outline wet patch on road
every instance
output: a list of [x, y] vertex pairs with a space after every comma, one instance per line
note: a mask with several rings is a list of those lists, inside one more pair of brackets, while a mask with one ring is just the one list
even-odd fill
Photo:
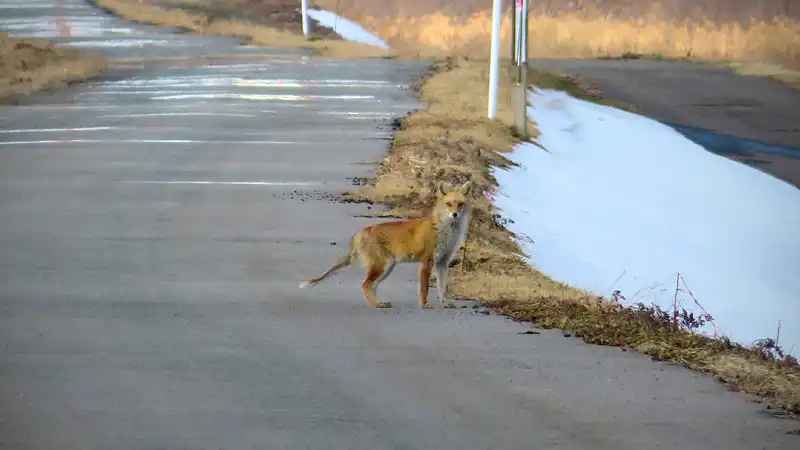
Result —
[[[776, 177], [788, 182], [796, 187], [800, 188], [800, 173], [791, 168], [800, 168], [800, 148], [766, 143], [762, 141], [734, 136], [696, 127], [672, 123], [665, 123], [692, 141], [711, 152], [759, 169]], [[800, 129], [795, 130], [786, 130], [787, 133], [799, 133]]]

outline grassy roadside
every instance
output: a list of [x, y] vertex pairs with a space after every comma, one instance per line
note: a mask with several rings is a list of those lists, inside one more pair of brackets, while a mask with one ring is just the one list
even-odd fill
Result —
[[[491, 171], [514, 166], [508, 158], [518, 140], [511, 131], [512, 121], [509, 82], [501, 86], [497, 122], [485, 118], [487, 67], [484, 62], [449, 57], [435, 66], [434, 73], [421, 84], [419, 94], [428, 107], [401, 120], [388, 156], [383, 160], [375, 179], [348, 194], [351, 198], [388, 205], [392, 216], [413, 217], [423, 212], [434, 200], [434, 182], [444, 179], [454, 183], [472, 179], [477, 187], [475, 212], [464, 254], [454, 263], [452, 289], [454, 295], [481, 300], [501, 313], [517, 320], [533, 322], [543, 327], [570, 331], [590, 343], [634, 349], [660, 360], [670, 361], [717, 377], [733, 388], [772, 399], [777, 406], [800, 413], [800, 369], [791, 358], [782, 360], [767, 340], [757, 348], [747, 348], [724, 340], [707, 338], [692, 332], [697, 323], [681, 316], [679, 329], [673, 329], [673, 313], [645, 307], [626, 308], [550, 279], [527, 264], [517, 243], [519, 238], [507, 230], [490, 200], [498, 188]], [[564, 88], [565, 81], [547, 73], [531, 70], [529, 77], [535, 85]], [[592, 96], [573, 85], [565, 88], [591, 100]], [[506, 73], [501, 79], [510, 80]]]
[[800, 89], [800, 71], [787, 69], [783, 67], [771, 64], [751, 62], [723, 62], [718, 63], [733, 70], [736, 74], [744, 76], [754, 76], [770, 78], [781, 82], [795, 89]]
[[[768, 78], [781, 82], [795, 89], [800, 89], [800, 71], [788, 69], [780, 65], [760, 62], [736, 61], [714, 60], [716, 61], [704, 61], [711, 65], [729, 69], [736, 74], [742, 76], [752, 76]], [[598, 57], [597, 59], [604, 60], [656, 60], [679, 61], [691, 61], [691, 58], [666, 58], [660, 54], [622, 53], [624, 54], [613, 56], [607, 55]]]
[[6, 101], [16, 96], [27, 95], [40, 90], [54, 88], [67, 83], [86, 79], [98, 74], [107, 67], [107, 61], [101, 57], [59, 47], [48, 41], [37, 39], [22, 39], [9, 36], [7, 32], [0, 30], [0, 101]]
[[[733, 388], [769, 398], [777, 405], [794, 412], [800, 412], [800, 371], [795, 362], [778, 357], [768, 341], [756, 348], [747, 348], [722, 340], [714, 340], [692, 333], [693, 321], [687, 321], [675, 331], [671, 313], [649, 308], [626, 308], [550, 279], [527, 264], [515, 236], [506, 229], [491, 200], [498, 186], [491, 171], [514, 166], [509, 156], [518, 142], [510, 127], [511, 121], [509, 83], [501, 85], [498, 120], [490, 121], [485, 118], [487, 71], [485, 62], [459, 57], [447, 57], [439, 62], [419, 87], [419, 96], [429, 107], [401, 120], [388, 153], [373, 180], [348, 194], [350, 198], [388, 205], [392, 216], [411, 217], [421, 214], [432, 202], [435, 182], [443, 179], [455, 183], [471, 178], [476, 185], [476, 207], [465, 252], [455, 263], [451, 290], [455, 296], [482, 299], [503, 314], [518, 320], [533, 322], [543, 327], [568, 330], [590, 343], [634, 349], [660, 359], [674, 362], [717, 377]], [[225, 20], [208, 21], [201, 15], [138, 4], [131, 0], [93, 0], [98, 4], [129, 19], [163, 25], [182, 26], [198, 33], [245, 37], [260, 45], [316, 48], [328, 57], [351, 57], [374, 56], [351, 51], [340, 53], [327, 47], [325, 39], [310, 42], [299, 36], [248, 23]], [[565, 90], [578, 97], [609, 104], [586, 90], [572, 79], [531, 69], [529, 79], [533, 84]], [[530, 134], [536, 136], [535, 126], [531, 124]], [[503, 73], [500, 80], [509, 80], [508, 74]], [[417, 55], [429, 55], [422, 50]]]
[[308, 48], [318, 51], [321, 56], [342, 59], [380, 57], [393, 57], [392, 53], [370, 45], [336, 39], [324, 38], [307, 39], [303, 36], [291, 32], [240, 20], [218, 18], [213, 14], [187, 11], [183, 9], [159, 6], [146, 3], [140, 3], [136, 0], [89, 0], [96, 6], [116, 14], [126, 19], [138, 22], [157, 25], [180, 27], [199, 34], [210, 35], [240, 37], [255, 45], [277, 48]]

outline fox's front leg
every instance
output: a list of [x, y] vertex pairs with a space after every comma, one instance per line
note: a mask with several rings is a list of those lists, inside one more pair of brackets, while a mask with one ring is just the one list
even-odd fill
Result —
[[437, 288], [442, 308], [455, 308], [456, 306], [454, 301], [447, 298], [446, 293], [448, 272], [449, 268], [447, 264], [436, 264], [434, 268], [437, 284]]
[[420, 261], [419, 282], [419, 303], [421, 308], [426, 309], [431, 309], [432, 307], [427, 300], [432, 264], [432, 258], [424, 258]]

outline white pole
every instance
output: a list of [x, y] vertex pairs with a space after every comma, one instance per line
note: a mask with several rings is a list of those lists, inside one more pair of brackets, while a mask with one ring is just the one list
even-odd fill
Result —
[[520, 62], [521, 65], [527, 65], [528, 41], [528, 27], [529, 7], [528, 0], [523, 0], [523, 5], [522, 9], [523, 11], [520, 25], [518, 25], [522, 28], [521, 35], [521, 46], [520, 53], [521, 57]]
[[307, 37], [309, 36], [309, 26], [307, 10], [308, 10], [308, 0], [301, 0], [302, 23], [302, 27], [304, 36]]
[[514, 18], [515, 22], [515, 33], [513, 37], [515, 41], [515, 48], [514, 63], [519, 65], [520, 61], [520, 52], [521, 46], [522, 28], [521, 30], [522, 22], [522, 14], [521, 1], [517, 0], [511, 0], [516, 2], [516, 13]]
[[496, 117], [498, 96], [499, 56], [502, 0], [493, 0], [492, 29], [491, 43], [490, 62], [489, 92], [488, 109], [488, 118], [493, 119]]

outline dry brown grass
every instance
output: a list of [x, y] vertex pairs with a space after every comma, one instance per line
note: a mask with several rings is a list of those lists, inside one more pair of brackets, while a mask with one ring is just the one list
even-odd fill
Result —
[[[490, 121], [486, 116], [488, 70], [485, 63], [447, 57], [421, 86], [419, 93], [428, 108], [404, 118], [400, 123], [389, 153], [382, 162], [375, 178], [347, 195], [353, 199], [386, 204], [391, 216], [412, 217], [422, 214], [434, 201], [434, 184], [441, 179], [456, 183], [471, 179], [476, 185], [475, 210], [464, 252], [454, 263], [451, 291], [457, 296], [482, 300], [511, 318], [534, 322], [544, 327], [570, 330], [588, 342], [632, 348], [657, 358], [672, 361], [716, 376], [738, 389], [771, 398], [780, 406], [795, 411], [800, 410], [800, 370], [790, 359], [780, 360], [761, 350], [747, 349], [724, 340], [710, 339], [685, 329], [673, 330], [671, 315], [648, 308], [626, 308], [550, 279], [527, 264], [517, 243], [519, 238], [504, 227], [491, 200], [497, 186], [491, 170], [514, 166], [507, 156], [518, 141], [510, 129], [512, 124], [509, 75], [501, 74], [498, 120]], [[534, 83], [546, 86], [566, 82], [549, 74], [532, 71], [530, 76]], [[578, 86], [562, 86], [576, 92]]]
[[136, 0], [93, 0], [93, 3], [126, 19], [149, 24], [182, 27], [198, 34], [239, 37], [249, 40], [252, 44], [273, 48], [310, 48], [319, 52], [320, 56], [344, 59], [354, 58], [389, 57], [392, 53], [370, 45], [333, 39], [324, 39], [310, 40], [298, 34], [241, 20], [216, 19], [212, 14], [194, 13], [175, 8], [166, 8], [153, 5], [140, 3]]
[[800, 89], [800, 71], [787, 69], [778, 65], [755, 62], [728, 62], [724, 64], [737, 73], [746, 76], [755, 76], [771, 78], [782, 82], [796, 89]]
[[[620, 19], [599, 10], [585, 8], [581, 11], [556, 14], [542, 13], [531, 15], [529, 30], [529, 57], [590, 57], [617, 56], [627, 53], [656, 54], [666, 58], [693, 58], [701, 60], [715, 60], [757, 62], [790, 69], [800, 69], [800, 23], [792, 19], [776, 17], [768, 21], [754, 21], [745, 25], [737, 23], [717, 24], [711, 20], [697, 21], [677, 21], [665, 20], [663, 15], [655, 11], [634, 19]], [[350, 1], [342, 13], [354, 19], [386, 41], [395, 50], [407, 56], [457, 56], [488, 57], [491, 25], [491, 13], [487, 11], [480, 11], [464, 17], [438, 12], [410, 16], [400, 11], [391, 17], [375, 16], [364, 13], [363, 1]], [[510, 34], [510, 17], [507, 13], [503, 19], [503, 34], [507, 39]], [[318, 4], [330, 9], [336, 7], [338, 0], [317, 0]], [[509, 48], [509, 42], [503, 42], [503, 49]]]
[[40, 90], [58, 87], [66, 83], [85, 79], [98, 74], [107, 67], [107, 62], [101, 57], [59, 47], [48, 41], [36, 39], [23, 39], [10, 37], [6, 31], [0, 30], [0, 100], [21, 95], [26, 95]]
[[[537, 14], [557, 15], [582, 11], [592, 8], [610, 17], [623, 18], [639, 17], [656, 14], [663, 19], [682, 21], [686, 20], [697, 21], [711, 19], [717, 23], [746, 22], [752, 18], [758, 20], [768, 20], [777, 16], [792, 17], [800, 20], [800, 0], [704, 0], [700, 2], [692, 0], [537, 0], [529, 2], [529, 6]], [[364, 16], [396, 17], [403, 12], [413, 16], [422, 16], [436, 12], [442, 12], [455, 17], [465, 17], [478, 12], [490, 10], [493, 2], [485, 0], [319, 0], [315, 1], [329, 8], [338, 8], [346, 14], [357, 13]], [[254, 0], [269, 3], [288, 0]], [[508, 7], [512, 1], [507, 0], [502, 3]], [[226, 0], [204, 0], [208, 1], [228, 1]]]

